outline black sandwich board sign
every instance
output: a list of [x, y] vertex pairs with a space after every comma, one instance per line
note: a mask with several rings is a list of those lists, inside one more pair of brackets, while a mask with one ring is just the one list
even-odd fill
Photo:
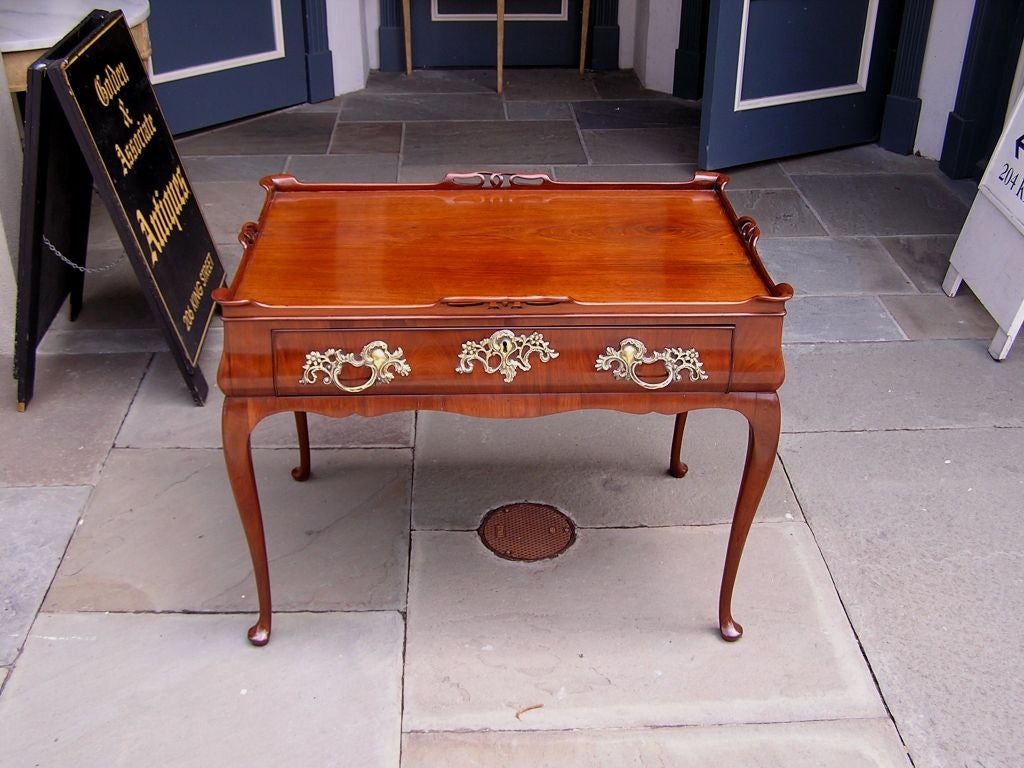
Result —
[[15, 358], [19, 410], [26, 408], [34, 389], [36, 346], [68, 296], [73, 320], [81, 308], [92, 186], [96, 188], [109, 212], [146, 297], [196, 403], [202, 406], [209, 389], [197, 362], [216, 307], [210, 292], [224, 283], [225, 273], [122, 12], [94, 11], [29, 69], [25, 116], [25, 154], [19, 258]]

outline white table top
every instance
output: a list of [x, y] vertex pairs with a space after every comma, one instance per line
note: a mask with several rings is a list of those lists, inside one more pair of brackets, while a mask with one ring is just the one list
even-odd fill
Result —
[[50, 48], [94, 9], [113, 10], [119, 8], [123, 11], [128, 26], [132, 27], [147, 19], [150, 12], [148, 0], [127, 0], [108, 2], [99, 0], [0, 0], [0, 52], [7, 52]]

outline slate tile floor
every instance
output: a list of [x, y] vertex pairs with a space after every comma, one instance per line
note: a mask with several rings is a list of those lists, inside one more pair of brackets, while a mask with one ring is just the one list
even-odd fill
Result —
[[[760, 249], [772, 275], [797, 287], [785, 335], [788, 373], [779, 459], [748, 547], [735, 603], [748, 635], [736, 646], [718, 642], [713, 627], [716, 584], [746, 435], [742, 420], [724, 412], [692, 416], [687, 449], [692, 473], [681, 482], [663, 474], [670, 419], [586, 412], [519, 422], [482, 421], [429, 413], [314, 423], [314, 478], [296, 487], [287, 472], [295, 458], [289, 418], [269, 419], [253, 435], [279, 611], [272, 644], [257, 651], [243, 637], [255, 600], [245, 545], [224, 478], [219, 446], [219, 391], [202, 410], [192, 406], [125, 262], [87, 284], [86, 310], [75, 325], [59, 318], [43, 342], [36, 399], [26, 414], [15, 414], [13, 383], [4, 385], [0, 449], [0, 765], [196, 765], [523, 766], [953, 766], [1004, 768], [1024, 764], [1021, 529], [1024, 435], [1024, 357], [1019, 349], [998, 365], [985, 352], [995, 326], [970, 293], [948, 300], [938, 287], [974, 190], [940, 175], [933, 162], [863, 146], [731, 170], [731, 200], [765, 232]], [[492, 92], [492, 70], [372, 75], [366, 90], [180, 138], [179, 148], [229, 273], [238, 265], [238, 226], [259, 214], [261, 175], [288, 171], [308, 180], [431, 181], [452, 170], [538, 170], [563, 180], [678, 180], [694, 172], [698, 106], [644, 90], [629, 72], [577, 78], [571, 71], [510, 71], [503, 99]], [[556, 502], [580, 523], [578, 542], [561, 558], [535, 566], [501, 562], [482, 549], [471, 530], [497, 504], [522, 499]], [[97, 211], [90, 240], [94, 264], [116, 261], [120, 250], [109, 222]], [[222, 336], [215, 326], [202, 361], [212, 384]]]

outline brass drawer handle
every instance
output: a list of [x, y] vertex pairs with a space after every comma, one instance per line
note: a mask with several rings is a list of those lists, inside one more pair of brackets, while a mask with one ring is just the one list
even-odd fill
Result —
[[[698, 353], [695, 349], [668, 348], [648, 354], [645, 343], [633, 338], [626, 338], [621, 341], [617, 350], [610, 346], [606, 348], [605, 353], [598, 356], [595, 365], [596, 370], [611, 370], [616, 379], [629, 380], [643, 388], [651, 390], [661, 389], [681, 379], [683, 370], [688, 371], [690, 381], [705, 380], [709, 378], [704, 369]], [[647, 383], [636, 376], [637, 365], [650, 364], [661, 361], [668, 375], [664, 380], [656, 383]]]
[[[317, 384], [317, 373], [323, 373], [322, 384], [333, 384], [344, 392], [355, 393], [361, 392], [379, 383], [388, 384], [395, 378], [391, 368], [400, 375], [407, 376], [411, 370], [400, 347], [393, 352], [389, 350], [386, 343], [378, 340], [366, 344], [358, 355], [336, 349], [329, 349], [324, 352], [314, 351], [307, 353], [300, 384]], [[356, 367], [367, 367], [371, 370], [368, 380], [356, 386], [348, 386], [342, 383], [341, 378], [342, 368], [346, 364]]]
[[[480, 361], [487, 374], [502, 373], [505, 383], [511, 383], [519, 371], [531, 370], [529, 356], [535, 352], [541, 362], [547, 362], [559, 355], [538, 332], [527, 335], [517, 335], [506, 328], [493, 333], [490, 337], [479, 341], [467, 341], [463, 343], [456, 372], [463, 374], [471, 373], [474, 368], [474, 361]], [[495, 357], [499, 358], [496, 365], [492, 365], [490, 360]]]

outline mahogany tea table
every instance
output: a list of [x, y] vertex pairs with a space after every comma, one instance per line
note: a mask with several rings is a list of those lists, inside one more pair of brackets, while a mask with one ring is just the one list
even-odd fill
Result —
[[719, 628], [724, 640], [738, 640], [743, 630], [731, 615], [731, 598], [744, 544], [774, 462], [780, 431], [778, 389], [783, 381], [782, 326], [791, 286], [772, 282], [755, 250], [759, 231], [752, 218], [737, 216], [723, 192], [727, 177], [706, 172], [685, 183], [557, 183], [542, 175], [449, 174], [441, 184], [381, 185], [303, 184], [286, 175], [262, 179], [267, 195], [258, 221], [242, 227], [243, 259], [231, 285], [213, 293], [223, 312], [224, 348], [217, 381], [225, 395], [221, 427], [227, 470], [251, 554], [259, 601], [259, 618], [248, 634], [251, 643], [265, 645], [271, 632], [271, 600], [267, 550], [250, 449], [250, 432], [261, 419], [276, 412], [294, 411], [299, 434], [300, 464], [292, 473], [300, 481], [309, 475], [308, 411], [334, 417], [423, 409], [495, 418], [532, 417], [585, 408], [676, 415], [669, 471], [679, 478], [687, 471], [679, 456], [688, 411], [721, 407], [743, 413], [749, 424], [748, 449], [731, 528], [719, 598]]

